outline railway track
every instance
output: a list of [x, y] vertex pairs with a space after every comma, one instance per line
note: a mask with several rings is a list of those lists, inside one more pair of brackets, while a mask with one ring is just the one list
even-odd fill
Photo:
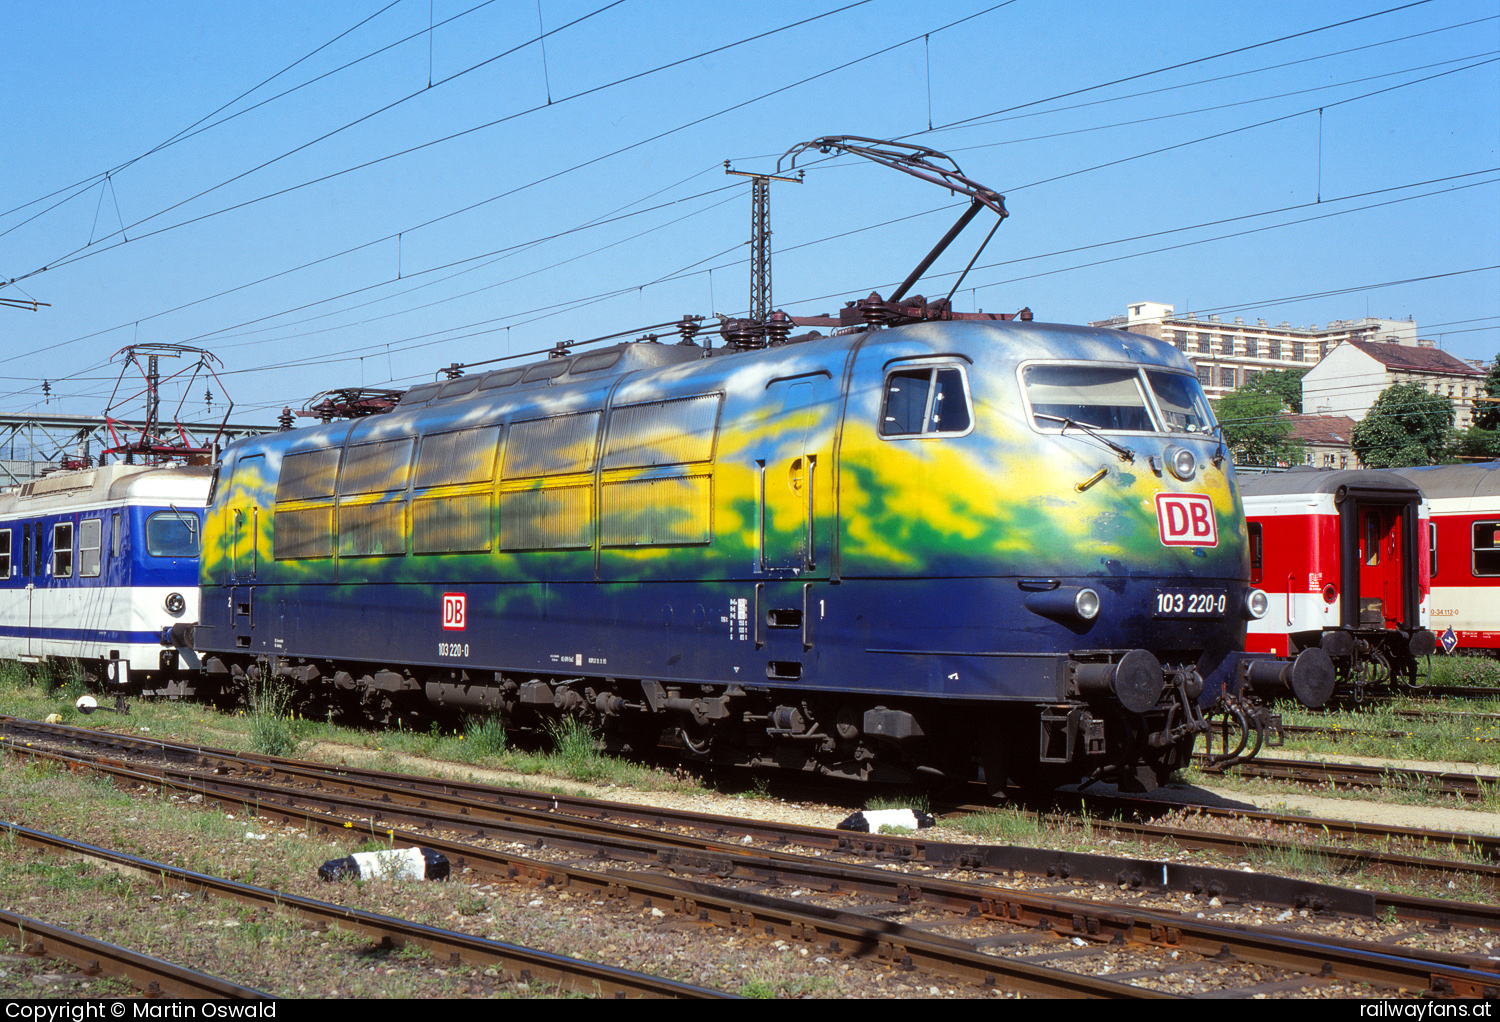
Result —
[[[438, 928], [193, 871], [9, 823], [0, 823], [0, 831], [19, 844], [49, 854], [83, 857], [156, 878], [167, 887], [295, 914], [310, 926], [325, 930], [333, 926], [364, 934], [378, 947], [418, 946], [455, 967], [464, 963], [500, 969], [525, 982], [541, 979], [575, 992], [620, 997], [723, 998], [726, 994], [664, 978]], [[206, 992], [184, 996], [247, 996], [244, 988], [222, 983], [198, 988]], [[48, 940], [61, 944], [64, 938], [55, 935]], [[169, 967], [187, 976], [191, 972]], [[250, 996], [266, 996], [252, 990]]]
[[[596, 885], [599, 897], [671, 898], [674, 912], [742, 930], [766, 927], [842, 952], [855, 947], [896, 965], [930, 969], [986, 987], [1042, 982], [1007, 970], [1043, 959], [1099, 964], [1107, 954], [1133, 954], [1156, 979], [1175, 974], [1190, 987], [1209, 973], [1221, 977], [1220, 987], [1244, 996], [1269, 984], [1279, 990], [1326, 987], [1329, 982], [1368, 983], [1384, 989], [1422, 989], [1436, 993], [1490, 990], [1498, 980], [1491, 961], [1380, 948], [1331, 937], [1293, 934], [1268, 927], [1258, 933], [1129, 904], [1116, 905], [973, 882], [899, 875], [862, 865], [840, 865], [779, 851], [748, 851], [744, 841], [685, 839], [660, 829], [645, 836], [639, 823], [617, 822], [651, 810], [596, 807], [595, 819], [565, 814], [552, 798], [532, 796], [542, 807], [477, 802], [472, 790], [457, 796], [460, 805], [438, 811], [435, 788], [452, 788], [448, 782], [431, 782], [420, 790], [414, 778], [369, 778], [338, 770], [334, 781], [312, 780], [304, 765], [249, 757], [200, 765], [220, 773], [168, 779], [169, 770], [123, 777], [127, 783], [169, 785], [254, 807], [262, 816], [342, 829], [353, 818], [370, 831], [442, 849], [481, 875], [570, 887]], [[774, 894], [792, 886], [837, 900], [861, 899], [885, 906], [876, 936], [852, 930], [830, 938], [831, 925], [853, 925], [847, 908], [828, 908], [799, 917]], [[893, 928], [890, 906], [914, 913], [936, 913], [938, 927], [983, 927], [987, 932], [968, 938], [969, 951], [929, 947], [921, 933]], [[908, 837], [855, 837], [822, 832], [825, 837], [896, 863], [916, 858]], [[1052, 880], [1077, 886], [1069, 857], [1054, 858]], [[1203, 965], [1170, 973], [1162, 955], [1175, 952]], [[1234, 968], [1259, 977], [1276, 970], [1280, 978], [1261, 982], [1222, 980]], [[982, 857], [976, 849], [967, 861], [943, 863], [945, 871], [975, 872]], [[942, 963], [942, 956], [978, 954], [983, 941], [989, 942], [987, 959]], [[790, 844], [787, 828], [768, 828], [757, 840]], [[631, 864], [632, 869], [596, 873], [599, 861]], [[358, 799], [339, 788], [371, 786]], [[263, 785], [272, 776], [281, 782], [279, 792]], [[152, 742], [163, 754], [187, 755]], [[1127, 996], [1126, 990], [1100, 991], [1106, 996]], [[1012, 952], [997, 965], [995, 951]], [[540, 848], [557, 859], [537, 859]], [[699, 819], [696, 827], [724, 825]], [[1219, 898], [1204, 889], [1205, 904]], [[285, 787], [296, 773], [298, 788]], [[454, 842], [447, 833], [470, 835]], [[526, 848], [526, 857], [505, 849]]]
[[263, 991], [180, 966], [157, 957], [143, 954], [33, 918], [0, 909], [0, 939], [8, 940], [27, 955], [70, 963], [88, 977], [107, 977], [127, 982], [143, 997], [262, 1000], [271, 996]]
[[1268, 779], [1318, 787], [1357, 790], [1380, 790], [1389, 789], [1416, 790], [1427, 794], [1472, 802], [1494, 797], [1500, 789], [1500, 777], [1479, 772], [1437, 771], [1401, 766], [1286, 759], [1262, 757], [1221, 770], [1212, 767], [1207, 757], [1195, 754], [1194, 763], [1207, 773], [1219, 772], [1229, 776]]

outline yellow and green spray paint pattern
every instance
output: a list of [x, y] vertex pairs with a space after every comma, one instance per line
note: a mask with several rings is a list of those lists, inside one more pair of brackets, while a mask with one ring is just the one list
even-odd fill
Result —
[[[1209, 438], [1134, 436], [1131, 461], [1085, 433], [1037, 429], [1026, 415], [1015, 365], [989, 327], [967, 330], [975, 349], [957, 355], [899, 331], [723, 356], [635, 375], [615, 389], [561, 386], [455, 402], [444, 409], [392, 413], [353, 427], [345, 423], [250, 439], [230, 450], [206, 529], [201, 576], [205, 583], [313, 584], [699, 581], [727, 582], [771, 576], [922, 577], [1136, 574], [1142, 576], [1243, 579], [1246, 572], [1243, 516], [1227, 465], [1215, 466]], [[884, 436], [879, 429], [891, 358], [935, 360], [962, 369], [973, 415], [969, 429], [957, 434]], [[1164, 546], [1157, 533], [1157, 493], [1191, 492], [1211, 498], [1219, 542], [1214, 547]], [[1157, 468], [1169, 443], [1198, 445], [1200, 472], [1185, 484]]]

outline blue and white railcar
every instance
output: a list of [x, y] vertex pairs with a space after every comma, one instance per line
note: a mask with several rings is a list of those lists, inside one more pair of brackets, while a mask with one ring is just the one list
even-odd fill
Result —
[[202, 516], [212, 471], [203, 467], [108, 465], [86, 470], [58, 472], [0, 493], [0, 659], [28, 662], [76, 662], [88, 676], [117, 688], [140, 690], [199, 667], [197, 656], [184, 642], [186, 626], [198, 620], [199, 601], [197, 583]]

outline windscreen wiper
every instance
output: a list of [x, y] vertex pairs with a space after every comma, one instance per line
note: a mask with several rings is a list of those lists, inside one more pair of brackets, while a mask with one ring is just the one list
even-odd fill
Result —
[[1099, 427], [1077, 421], [1067, 417], [1059, 416], [1036, 412], [1035, 417], [1039, 419], [1046, 419], [1063, 423], [1063, 433], [1070, 426], [1078, 428], [1115, 451], [1124, 461], [1133, 463], [1135, 454], [1133, 450], [1109, 439], [1098, 432]]

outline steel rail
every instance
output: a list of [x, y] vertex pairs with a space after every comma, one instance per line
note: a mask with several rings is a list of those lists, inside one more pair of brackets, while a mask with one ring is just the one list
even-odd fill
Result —
[[368, 935], [376, 944], [391, 948], [413, 943], [456, 966], [465, 962], [495, 967], [526, 981], [540, 978], [566, 985], [580, 992], [623, 997], [674, 997], [722, 999], [733, 995], [651, 975], [443, 929], [204, 874], [20, 826], [12, 822], [0, 821], [0, 833], [10, 834], [17, 842], [54, 854], [64, 853], [95, 859], [157, 880], [165, 886], [189, 889], [270, 909], [285, 909], [324, 928], [335, 926]]
[[[1252, 934], [1241, 928], [1187, 919], [1175, 913], [1105, 905], [1087, 899], [1039, 896], [1022, 890], [906, 877], [864, 867], [841, 867], [813, 858], [774, 852], [751, 858], [735, 846], [706, 843], [701, 849], [659, 848], [653, 843], [669, 835], [643, 835], [634, 830], [629, 837], [609, 840], [608, 855], [656, 862], [679, 871], [777, 884], [794, 881], [814, 889], [868, 894], [900, 902], [918, 901], [953, 912], [1044, 928], [1060, 924], [1082, 939], [1121, 939], [1160, 948], [1184, 948], [1206, 957], [1224, 955], [1305, 974], [1322, 974], [1386, 986], [1426, 986], [1431, 992], [1500, 990], [1500, 974], [1484, 959], [1405, 949], [1400, 953], [1359, 941], [1303, 937], [1271, 926]], [[509, 875], [575, 875], [573, 868], [440, 840], [429, 830], [419, 833], [395, 830], [386, 817], [408, 815], [413, 810], [366, 803], [363, 825], [383, 837], [436, 848], [472, 866], [485, 860], [506, 862]], [[535, 828], [500, 826], [493, 821], [457, 820], [457, 827], [494, 839], [526, 840], [568, 849], [574, 854], [602, 854], [597, 841], [568, 831], [566, 822], [552, 818], [541, 823], [554, 829], [539, 838]], [[248, 810], [270, 817], [293, 810], [271, 804], [283, 791], [234, 798]], [[344, 818], [295, 809], [306, 820], [334, 828], [350, 826]], [[178, 787], [199, 792], [203, 785], [245, 784], [217, 778], [194, 778]], [[1058, 875], [1069, 878], [1068, 862], [1088, 858], [1036, 851], [1038, 856], [1053, 855], [1062, 865]], [[166, 785], [165, 779], [115, 767], [113, 771]], [[435, 828], [438, 814], [432, 814], [427, 825]], [[443, 827], [456, 825], [452, 817], [442, 820]], [[317, 792], [311, 800], [323, 801], [328, 795]]]
[[64, 961], [76, 966], [87, 975], [123, 979], [146, 997], [210, 999], [271, 999], [273, 994], [180, 966], [166, 960], [143, 954], [39, 920], [0, 909], [0, 935], [18, 945], [24, 954]]
[[[773, 824], [538, 793], [468, 782], [428, 779], [360, 768], [334, 767], [258, 755], [125, 739], [124, 744], [163, 753], [180, 764], [202, 755], [205, 766], [221, 774], [201, 790], [231, 792], [227, 775], [255, 763], [268, 775], [321, 788], [336, 781], [343, 795], [328, 791], [300, 796], [331, 811], [418, 823], [444, 807], [466, 818], [449, 824], [459, 828], [473, 825], [480, 805], [512, 815], [531, 813], [532, 826], [557, 830], [561, 813], [598, 821], [632, 822], [657, 828], [680, 827], [703, 833], [706, 822], [716, 840], [735, 834], [780, 845], [795, 844], [849, 854], [923, 862], [936, 866], [962, 866], [1008, 876], [1018, 869], [1049, 877], [1064, 869], [1076, 879], [1196, 893], [1288, 907], [1343, 912], [1375, 919], [1394, 912], [1398, 918], [1443, 926], [1500, 927], [1500, 908], [1402, 894], [1362, 891], [1202, 865], [1080, 853], [1057, 856], [1018, 846], [976, 846], [927, 841], [914, 834], [894, 840], [817, 828]], [[1447, 876], [1471, 875], [1495, 884], [1500, 877], [1500, 867], [1383, 853], [1357, 852], [1317, 844], [1309, 850], [1332, 863]], [[1122, 822], [1095, 821], [1090, 825], [1137, 838], [1172, 841], [1182, 847], [1208, 847], [1237, 852], [1256, 846], [1257, 839]], [[1467, 836], [1406, 830], [1405, 834], [1457, 844]], [[357, 796], [362, 789], [382, 803], [372, 808], [357, 801], [343, 805], [344, 796]], [[1358, 826], [1296, 817], [1297, 825], [1335, 825], [1350, 833]], [[401, 802], [424, 811], [416, 816], [403, 816], [395, 807]], [[1257, 847], [1272, 850], [1294, 846], [1264, 842]], [[1121, 799], [1127, 805], [1159, 805]]]
[[[1259, 758], [1237, 764], [1221, 772], [1227, 775], [1293, 781], [1300, 784], [1315, 783], [1339, 788], [1380, 789], [1390, 786], [1412, 787], [1468, 800], [1479, 800], [1500, 790], [1500, 777], [1485, 774], [1435, 771], [1385, 765], [1381, 766], [1323, 761]], [[1210, 772], [1217, 772], [1209, 765], [1206, 757], [1195, 754], [1194, 761], [1200, 768]]]

